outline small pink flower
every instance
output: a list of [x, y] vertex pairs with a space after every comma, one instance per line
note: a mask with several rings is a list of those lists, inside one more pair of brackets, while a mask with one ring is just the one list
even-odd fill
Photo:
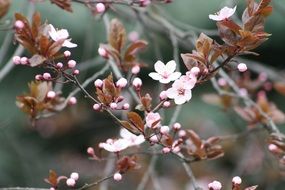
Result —
[[71, 56], [71, 52], [67, 50], [65, 51], [64, 52], [64, 56], [66, 57], [70, 57]]
[[220, 190], [222, 188], [222, 184], [218, 181], [214, 181], [208, 184], [208, 188], [214, 190]]
[[133, 134], [127, 130], [123, 128], [120, 131], [120, 136], [124, 139], [128, 141], [129, 141], [129, 146], [135, 146], [139, 145], [144, 142], [145, 142], [145, 139], [143, 135], [139, 135], [139, 136]]
[[69, 105], [74, 105], [78, 102], [77, 101], [76, 97], [70, 97], [68, 101]]
[[39, 74], [38, 73], [35, 77], [35, 80], [39, 80], [38, 81], [43, 79], [43, 76]]
[[181, 128], [181, 124], [179, 123], [174, 123], [173, 125], [173, 129], [176, 130], [180, 130]]
[[50, 73], [45, 73], [44, 72], [43, 77], [45, 80], [50, 80], [51, 78], [51, 77]]
[[100, 147], [101, 147], [107, 151], [112, 152], [119, 152], [129, 147], [130, 144], [128, 140], [124, 139], [119, 139], [117, 140], [107, 140], [106, 143], [100, 143]]
[[174, 99], [175, 104], [179, 105], [183, 104], [188, 101], [192, 98], [192, 93], [191, 89], [195, 86], [196, 80], [196, 78], [189, 78], [188, 76], [184, 75], [185, 76], [181, 76], [179, 80], [177, 80], [173, 83], [171, 88], [170, 88], [166, 91], [168, 98], [173, 99]]
[[181, 76], [181, 73], [179, 72], [175, 72], [176, 68], [176, 64], [174, 60], [170, 61], [165, 65], [163, 62], [160, 61], [157, 61], [154, 66], [156, 72], [153, 72], [149, 73], [149, 75], [152, 79], [157, 80], [161, 83], [166, 84], [177, 79]]
[[111, 103], [110, 104], [110, 108], [112, 109], [116, 109], [118, 105], [116, 104], [118, 103], [113, 102]]
[[240, 72], [245, 72], [247, 69], [247, 65], [244, 63], [239, 63], [237, 67]]
[[131, 107], [130, 106], [129, 103], [125, 103], [125, 105], [124, 103], [122, 109], [127, 110]]
[[56, 64], [56, 66], [59, 70], [60, 69], [63, 67], [63, 63], [59, 62]]
[[168, 126], [161, 126], [160, 131], [160, 133], [166, 135], [164, 134], [168, 134], [170, 130]]
[[191, 68], [190, 72], [196, 76], [199, 74], [200, 70], [198, 67], [194, 67], [192, 68]]
[[178, 136], [181, 138], [185, 137], [186, 135], [186, 131], [185, 130], [181, 130], [178, 132]]
[[12, 59], [14, 64], [17, 65], [21, 64], [21, 58], [18, 56], [14, 56], [13, 59]]
[[29, 62], [27, 57], [22, 57], [20, 60], [21, 65], [27, 65]]
[[158, 135], [154, 135], [150, 137], [150, 141], [153, 143], [157, 143], [159, 140], [157, 136]]
[[163, 153], [166, 154], [170, 152], [172, 150], [168, 147], [164, 147], [162, 150]]
[[108, 53], [105, 48], [101, 47], [99, 47], [98, 50], [98, 54], [104, 58], [108, 58]]
[[273, 152], [277, 151], [278, 149], [278, 147], [274, 144], [269, 144], [268, 149]]
[[[160, 121], [159, 121], [161, 118], [159, 113], [155, 113], [151, 112], [147, 114], [146, 117], [146, 123], [147, 127], [152, 128], [156, 128], [160, 126]], [[156, 121], [157, 123], [154, 125], [154, 124]]]
[[136, 66], [133, 66], [131, 70], [132, 74], [136, 75], [137, 74], [140, 72], [140, 67], [138, 65], [134, 65]]
[[70, 43], [71, 39], [68, 39], [69, 35], [68, 31], [66, 29], [56, 30], [53, 25], [49, 24], [49, 35], [52, 39], [53, 40], [56, 42], [60, 40], [64, 40], [63, 45], [62, 43], [62, 47], [66, 47], [71, 48], [77, 47], [77, 44], [71, 42]]
[[105, 8], [106, 9], [104, 4], [102, 3], [97, 3], [96, 6], [96, 10], [98, 13], [102, 13], [105, 12]]
[[121, 174], [117, 172], [118, 173], [115, 173], [113, 177], [115, 181], [119, 181], [122, 180], [122, 175]]
[[69, 60], [68, 63], [68, 67], [70, 68], [74, 68], [76, 65], [77, 64], [76, 61], [73, 60]]
[[136, 77], [136, 79], [135, 77], [132, 83], [133, 86], [138, 89], [142, 86], [142, 80], [140, 78]]
[[73, 75], [79, 75], [80, 73], [81, 72], [77, 69], [76, 68], [73, 72]]
[[171, 105], [170, 101], [165, 101], [163, 104], [164, 109], [165, 108], [169, 108]]
[[221, 21], [230, 17], [234, 14], [236, 10], [236, 5], [234, 8], [230, 8], [226, 6], [226, 7], [223, 8], [218, 12], [214, 14], [210, 14], [209, 17], [209, 19], [216, 21]]
[[218, 81], [219, 86], [222, 86], [223, 87], [227, 85], [227, 81], [223, 78], [219, 78]]
[[95, 152], [93, 148], [92, 147], [88, 147], [87, 149], [87, 153], [93, 156], [94, 154], [95, 156]]
[[93, 105], [93, 109], [96, 111], [100, 111], [101, 109], [101, 105], [96, 103]]
[[94, 83], [95, 87], [100, 88], [102, 88], [103, 84], [103, 81], [100, 79], [96, 79]]
[[160, 100], [166, 100], [167, 99], [167, 95], [166, 91], [162, 91], [159, 96], [160, 98]]

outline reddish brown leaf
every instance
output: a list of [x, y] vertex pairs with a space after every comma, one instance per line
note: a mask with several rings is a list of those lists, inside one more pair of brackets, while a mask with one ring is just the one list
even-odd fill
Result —
[[141, 117], [135, 112], [129, 112], [127, 115], [128, 118], [130, 122], [142, 132], [144, 131], [144, 123]]
[[126, 51], [125, 53], [124, 60], [127, 62], [131, 62], [135, 60], [135, 54], [139, 51], [143, 49], [147, 46], [147, 42], [142, 40], [137, 40], [139, 41], [134, 42], [128, 46]]
[[0, 18], [1, 18], [6, 15], [6, 14], [8, 11], [10, 6], [11, 0], [0, 0]]
[[121, 125], [130, 132], [136, 135], [140, 135], [141, 133], [138, 129], [127, 121], [120, 121]]
[[71, 5], [71, 0], [50, 0], [51, 2], [51, 3], [55, 4], [62, 9], [67, 11], [69, 12], [73, 12]]
[[126, 32], [124, 27], [122, 23], [117, 19], [113, 19], [110, 24], [110, 28], [108, 40], [110, 45], [114, 48], [119, 52], [121, 52], [121, 50], [125, 43], [126, 39]]

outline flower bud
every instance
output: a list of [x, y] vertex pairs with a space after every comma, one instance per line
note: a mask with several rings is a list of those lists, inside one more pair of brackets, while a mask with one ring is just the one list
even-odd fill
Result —
[[176, 130], [180, 130], [181, 128], [181, 124], [179, 123], [174, 123], [173, 125], [173, 129]]
[[132, 74], [136, 75], [137, 74], [140, 72], [140, 67], [138, 65], [134, 65], [136, 66], [133, 66], [131, 70]]
[[122, 180], [122, 175], [121, 174], [117, 172], [118, 173], [115, 173], [113, 177], [115, 181], [119, 181]]
[[66, 181], [67, 186], [72, 187], [74, 187], [76, 183], [76, 181], [74, 179], [70, 178], [69, 177]]
[[178, 136], [181, 138], [185, 137], [186, 135], [186, 131], [185, 130], [181, 130], [178, 132]]
[[176, 153], [180, 152], [181, 148], [179, 146], [175, 146], [172, 150], [173, 153]]
[[108, 58], [108, 53], [105, 48], [101, 47], [99, 47], [98, 50], [98, 54], [104, 58], [108, 59], [106, 58]]
[[166, 91], [162, 91], [159, 96], [160, 98], [160, 100], [166, 100], [167, 99], [167, 95]]
[[101, 105], [96, 103], [96, 104], [93, 105], [93, 109], [96, 111], [100, 111], [101, 109]]
[[164, 109], [165, 108], [169, 108], [171, 105], [170, 101], [165, 101], [163, 104]]
[[242, 179], [238, 176], [236, 176], [232, 179], [232, 183], [236, 185], [240, 185], [242, 183]]
[[20, 60], [21, 65], [27, 65], [29, 62], [27, 57], [22, 57]]
[[23, 29], [25, 25], [24, 22], [23, 22], [20, 20], [16, 20], [14, 24], [14, 27], [17, 29]]
[[59, 70], [60, 69], [63, 67], [63, 63], [59, 62], [56, 64], [56, 66]]
[[227, 85], [227, 81], [223, 78], [219, 78], [218, 81], [219, 86], [222, 86], [223, 87]]
[[116, 82], [116, 86], [120, 88], [122, 88], [126, 87], [127, 83], [127, 80], [125, 78], [121, 78]]
[[240, 72], [245, 72], [247, 69], [247, 65], [244, 63], [239, 63], [237, 67]]
[[79, 178], [79, 174], [77, 172], [73, 172], [72, 174], [71, 172], [70, 178], [74, 179], [76, 182]]
[[88, 147], [87, 150], [87, 152], [88, 154], [93, 156], [95, 153], [94, 149], [92, 147]]
[[45, 73], [41, 76], [43, 76], [43, 79], [48, 80], [52, 79], [51, 78], [51, 77], [50, 73]]
[[135, 77], [132, 83], [133, 86], [138, 89], [142, 86], [142, 80], [140, 78], [136, 77], [136, 79]]
[[39, 74], [38, 73], [35, 77], [35, 80], [39, 80], [38, 81], [43, 79], [43, 76]]
[[110, 108], [112, 109], [116, 109], [117, 107], [117, 103], [112, 102], [111, 104], [110, 102]]
[[76, 69], [73, 71], [73, 75], [79, 75], [80, 71], [77, 69]]
[[71, 56], [71, 52], [67, 50], [68, 51], [64, 51], [64, 56], [66, 57], [70, 57]]
[[222, 188], [222, 184], [218, 181], [213, 181], [212, 183], [208, 184], [208, 188], [214, 190], [220, 190]]
[[103, 84], [103, 81], [100, 79], [96, 79], [94, 83], [95, 87], [100, 88], [102, 88]]
[[194, 67], [192, 68], [191, 68], [190, 72], [196, 76], [199, 74], [200, 70], [198, 67]]
[[21, 58], [18, 56], [14, 56], [13, 59], [12, 59], [14, 64], [17, 65], [21, 64]]
[[150, 137], [150, 141], [153, 143], [157, 143], [159, 141], [157, 135], [154, 135]]
[[129, 109], [130, 105], [127, 103], [125, 103], [122, 108], [122, 109], [127, 110]]
[[96, 5], [96, 9], [97, 13], [103, 13], [105, 10], [106, 9], [104, 4], [102, 3], [97, 3]]
[[168, 147], [164, 147], [162, 150], [162, 153], [166, 154], [170, 152], [172, 150]]
[[50, 98], [51, 99], [55, 98], [56, 94], [54, 91], [49, 91], [47, 94], [47, 98]]
[[77, 101], [76, 97], [70, 97], [68, 101], [69, 105], [74, 105], [78, 102]]
[[69, 60], [68, 63], [68, 67], [70, 68], [74, 68], [76, 65], [77, 64], [76, 61], [73, 60]]
[[168, 134], [170, 130], [168, 126], [161, 126], [160, 131], [160, 133], [164, 134]]

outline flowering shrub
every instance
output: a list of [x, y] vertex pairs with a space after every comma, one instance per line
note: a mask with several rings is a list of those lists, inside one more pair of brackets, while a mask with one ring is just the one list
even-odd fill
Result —
[[[189, 38], [177, 34], [175, 27], [166, 19], [152, 11], [151, 7], [161, 6], [170, 3], [176, 4], [169, 0], [136, 0], [126, 1], [108, 0], [96, 1], [74, 0], [50, 0], [50, 2], [65, 11], [74, 12], [73, 5], [77, 3], [82, 4], [96, 17], [102, 17], [106, 28], [106, 40], [102, 39], [96, 52], [105, 65], [89, 78], [82, 75], [80, 66], [77, 62], [78, 58], [72, 51], [81, 47], [66, 29], [58, 29], [51, 23], [42, 18], [40, 12], [35, 12], [31, 19], [19, 13], [15, 13], [12, 29], [14, 33], [15, 42], [26, 50], [23, 57], [21, 53], [13, 56], [12, 61], [17, 67], [26, 66], [40, 73], [33, 76], [34, 80], [28, 84], [29, 92], [16, 97], [16, 105], [31, 119], [31, 125], [37, 128], [43, 118], [54, 117], [70, 107], [85, 101], [88, 105], [88, 112], [103, 113], [113, 121], [113, 125], [120, 129], [118, 135], [114, 137], [109, 137], [96, 144], [86, 144], [86, 157], [95, 162], [107, 161], [106, 166], [114, 165], [110, 172], [93, 183], [81, 181], [81, 174], [73, 172], [68, 176], [59, 176], [54, 170], [50, 170], [49, 175], [45, 180], [49, 185], [50, 190], [65, 188], [77, 188], [81, 190], [91, 188], [111, 179], [117, 182], [128, 178], [128, 173], [134, 170], [143, 170], [143, 160], [145, 156], [151, 157], [151, 162], [138, 185], [138, 189], [147, 188], [143, 178], [150, 177], [158, 156], [167, 159], [171, 156], [178, 160], [184, 168], [189, 179], [191, 186], [196, 190], [200, 189], [219, 190], [223, 188], [222, 183], [216, 180], [212, 181], [207, 179], [207, 186], [202, 188], [202, 183], [198, 183], [192, 170], [192, 163], [220, 159], [229, 152], [226, 142], [240, 138], [262, 130], [267, 140], [260, 139], [260, 143], [269, 148], [265, 150], [277, 159], [281, 169], [285, 164], [285, 137], [276, 125], [285, 123], [285, 114], [272, 102], [267, 97], [266, 93], [274, 89], [284, 95], [285, 84], [279, 81], [272, 85], [265, 73], [255, 73], [249, 64], [238, 60], [240, 56], [257, 56], [255, 49], [264, 43], [270, 36], [265, 30], [265, 21], [272, 11], [270, 0], [248, 0], [240, 21], [236, 13], [237, 5], [232, 8], [225, 7], [215, 14], [209, 14], [209, 20], [216, 22], [218, 33], [215, 37], [202, 32]], [[235, 134], [226, 136], [218, 133], [212, 136], [208, 136], [188, 127], [177, 119], [183, 105], [192, 103], [192, 97], [197, 97], [197, 90], [210, 82], [217, 93], [213, 94], [205, 94], [201, 97], [207, 103], [222, 107], [225, 111], [232, 112], [239, 118], [244, 120], [247, 125], [240, 134]], [[148, 27], [151, 22], [162, 27], [170, 37], [174, 51], [173, 58], [165, 63], [158, 58], [148, 61], [143, 58], [143, 50], [150, 48], [155, 42], [149, 35], [148, 40], [142, 40], [140, 35], [135, 31], [128, 33], [120, 18], [109, 19], [108, 14], [121, 11], [117, 7], [124, 6], [136, 15], [141, 27]], [[237, 176], [232, 178], [231, 190], [258, 190], [258, 186], [242, 185], [242, 179]], [[9, 8], [10, 0], [0, 0], [0, 17], [4, 16]], [[180, 64], [179, 49], [186, 41], [186, 53], [181, 53], [181, 59], [184, 64]], [[175, 110], [169, 118], [163, 113], [168, 110]], [[88, 100], [75, 98], [80, 93]], [[42, 2], [35, 0], [31, 4]], [[194, 48], [188, 48], [192, 42]], [[151, 80], [152, 86], [146, 85]], [[116, 162], [108, 162], [114, 158]], [[154, 63], [153, 68], [150, 63]]]

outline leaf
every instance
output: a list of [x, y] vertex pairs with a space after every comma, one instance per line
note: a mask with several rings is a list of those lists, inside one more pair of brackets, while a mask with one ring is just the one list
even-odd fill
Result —
[[212, 48], [213, 40], [214, 39], [212, 39], [203, 33], [202, 32], [196, 42], [196, 48], [198, 52], [200, 52], [206, 57], [208, 56]]
[[141, 102], [144, 108], [144, 110], [149, 111], [150, 111], [151, 107], [151, 103], [152, 99], [150, 95], [148, 94], [145, 95], [145, 96], [141, 98]]
[[138, 136], [139, 135], [142, 133], [134, 126], [127, 121], [120, 121], [120, 123], [122, 126], [123, 127], [129, 131], [130, 132]]
[[49, 175], [47, 179], [45, 179], [46, 182], [50, 184], [54, 187], [56, 187], [58, 182], [57, 179], [58, 178], [56, 172], [52, 170], [50, 170], [49, 173]]
[[29, 63], [31, 67], [34, 67], [42, 64], [46, 59], [46, 58], [38, 54], [33, 55], [29, 60]]
[[202, 144], [202, 141], [198, 135], [192, 130], [187, 130], [187, 133], [194, 145], [198, 148], [200, 148]]
[[38, 36], [38, 32], [41, 25], [41, 17], [39, 12], [35, 12], [33, 15], [32, 22], [32, 26], [31, 30], [32, 32], [33, 38], [36, 38]]
[[71, 5], [71, 0], [50, 0], [51, 2], [51, 3], [55, 4], [62, 9], [67, 11], [69, 12], [73, 12]]
[[274, 89], [279, 93], [284, 96], [285, 96], [285, 84], [281, 82], [278, 82], [274, 83]]
[[109, 43], [109, 44], [119, 52], [121, 52], [121, 50], [125, 43], [126, 39], [126, 32], [124, 27], [122, 23], [117, 19], [113, 19], [112, 21], [111, 19], [109, 35], [108, 39]]
[[138, 114], [135, 112], [129, 112], [127, 115], [128, 118], [130, 122], [142, 132], [144, 131], [144, 123], [142, 119], [139, 114]]
[[124, 60], [127, 62], [131, 62], [135, 60], [135, 54], [139, 51], [143, 49], [147, 46], [148, 43], [146, 41], [142, 40], [137, 40], [139, 41], [134, 42], [128, 46], [124, 56]]

